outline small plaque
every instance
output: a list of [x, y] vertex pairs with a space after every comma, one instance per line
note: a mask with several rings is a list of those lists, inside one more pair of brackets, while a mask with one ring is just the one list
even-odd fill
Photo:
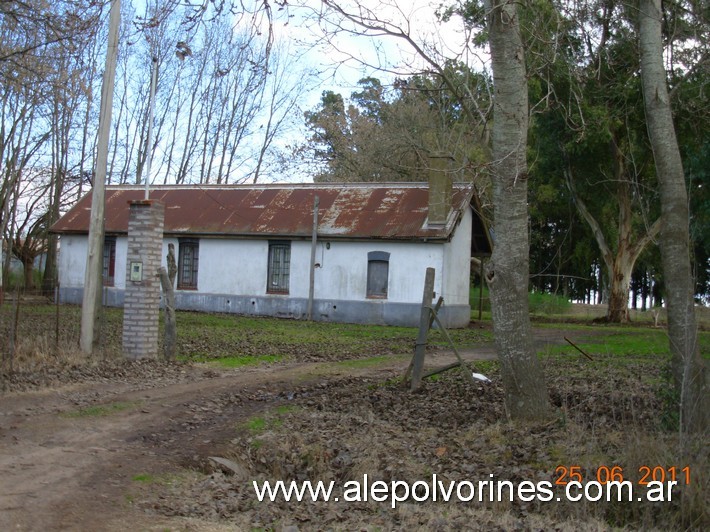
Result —
[[142, 271], [142, 262], [130, 262], [130, 280], [134, 282], [139, 282], [143, 280]]

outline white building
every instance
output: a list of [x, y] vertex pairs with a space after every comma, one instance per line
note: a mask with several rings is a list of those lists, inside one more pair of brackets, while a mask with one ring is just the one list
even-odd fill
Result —
[[[153, 188], [149, 199], [165, 203], [163, 265], [171, 243], [174, 247], [178, 270], [175, 296], [178, 309], [300, 318], [306, 317], [309, 303], [315, 320], [414, 326], [418, 324], [426, 267], [436, 268], [435, 296], [445, 298], [441, 317], [448, 327], [466, 326], [470, 318], [469, 296], [470, 258], [475, 255], [487, 255], [491, 250], [484, 226], [476, 211], [471, 185], [453, 185], [445, 180], [432, 182], [432, 194], [427, 184], [324, 184], [169, 186]], [[123, 186], [106, 188], [104, 264], [105, 304], [121, 307], [127, 279], [126, 263], [129, 202], [143, 199], [144, 188]], [[61, 302], [81, 304], [87, 254], [91, 194], [86, 194], [51, 230], [60, 235], [59, 273]], [[315, 197], [319, 202], [315, 246], [312, 241]], [[315, 247], [315, 262], [310, 262]]]

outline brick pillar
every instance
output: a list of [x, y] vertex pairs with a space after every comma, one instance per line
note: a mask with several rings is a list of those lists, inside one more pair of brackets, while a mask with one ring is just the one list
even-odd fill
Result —
[[158, 272], [161, 264], [164, 220], [164, 204], [153, 200], [129, 201], [130, 211], [128, 230], [126, 283], [123, 328], [123, 351], [126, 358], [134, 359], [158, 356], [159, 309], [161, 288]]

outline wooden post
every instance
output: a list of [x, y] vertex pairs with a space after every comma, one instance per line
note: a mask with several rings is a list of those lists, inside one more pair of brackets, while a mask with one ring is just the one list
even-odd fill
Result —
[[59, 355], [60, 335], [60, 283], [58, 280], [55, 287], [55, 352], [56, 357]]
[[430, 320], [431, 304], [433, 297], [435, 274], [434, 268], [427, 268], [426, 272], [422, 303], [418, 336], [416, 342], [410, 391], [417, 391], [421, 386], [426, 346]]
[[307, 319], [312, 321], [314, 295], [315, 273], [315, 264], [317, 240], [319, 196], [315, 196], [314, 200], [313, 215], [312, 237], [311, 246], [310, 264], [309, 293], [307, 307]]
[[[429, 330], [434, 322], [433, 314], [438, 312], [442, 305], [443, 305], [444, 301], [443, 297], [440, 296], [433, 310], [433, 312], [429, 319]], [[403, 378], [403, 383], [406, 385], [410, 378], [412, 373], [414, 362], [414, 356], [410, 361], [410, 362]], [[428, 374], [423, 376], [424, 377], [428, 376]]]
[[93, 185], [88, 245], [81, 319], [80, 348], [86, 354], [91, 354], [98, 343], [95, 331], [98, 325], [101, 297], [104, 227], [105, 186], [108, 156], [108, 149], [118, 47], [120, 20], [120, 0], [112, 0], [109, 17], [109, 30], [106, 63], [102, 84], [95, 170]]
[[174, 296], [174, 290], [167, 271], [165, 267], [160, 267], [159, 273], [162, 289], [165, 296], [165, 307], [164, 305], [165, 317], [164, 346], [164, 358], [169, 361], [175, 360], [176, 332], [175, 305]]
[[482, 300], [483, 294], [484, 276], [483, 278], [484, 272], [484, 260], [485, 259], [481, 258], [480, 265], [480, 283], [479, 294], [478, 317], [479, 322], [482, 318]]
[[466, 366], [448, 332], [445, 328], [437, 314], [434, 311], [433, 315], [434, 319], [440, 328], [445, 337], [451, 346], [453, 351], [457, 358], [458, 362], [464, 372], [464, 375], [467, 380], [473, 384], [474, 380], [470, 372]]

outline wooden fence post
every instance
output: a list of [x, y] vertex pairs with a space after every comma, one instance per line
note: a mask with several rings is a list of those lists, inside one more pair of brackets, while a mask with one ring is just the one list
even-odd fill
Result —
[[160, 267], [159, 274], [162, 288], [165, 295], [165, 322], [164, 345], [164, 358], [169, 361], [175, 360], [176, 332], [175, 305], [173, 287], [165, 267]]
[[425, 281], [420, 318], [419, 330], [416, 342], [410, 391], [416, 391], [421, 387], [426, 346], [430, 323], [431, 304], [433, 297], [435, 274], [434, 268], [429, 267], [426, 271]]

